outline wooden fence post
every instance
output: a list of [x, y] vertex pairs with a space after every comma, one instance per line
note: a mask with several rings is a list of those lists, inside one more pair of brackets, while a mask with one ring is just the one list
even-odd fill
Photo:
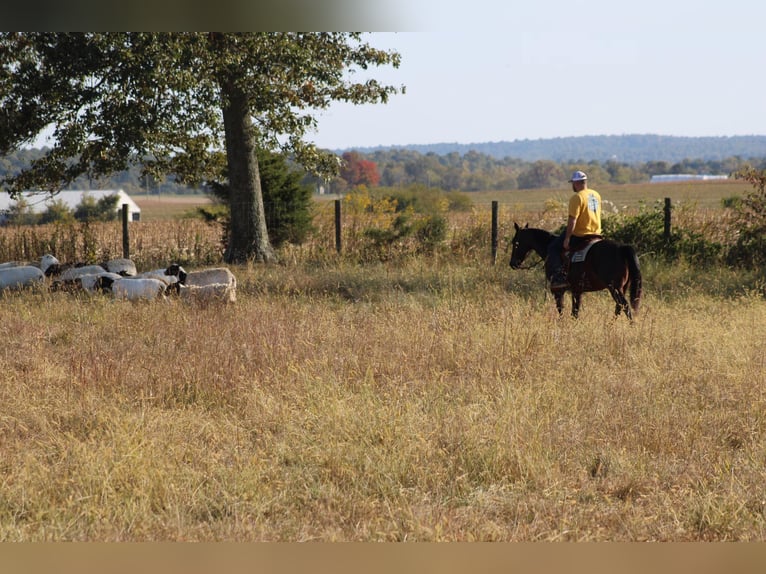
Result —
[[671, 237], [671, 198], [665, 198], [664, 203], [664, 240], [669, 241]]
[[130, 248], [128, 224], [129, 217], [128, 204], [122, 204], [122, 239], [123, 257], [127, 259], [130, 257]]
[[335, 236], [336, 250], [339, 254], [342, 248], [341, 239], [341, 200], [337, 199], [335, 201]]
[[498, 205], [499, 205], [497, 200], [492, 200], [492, 212], [491, 235], [491, 248], [492, 264], [494, 265], [496, 262], [498, 243]]

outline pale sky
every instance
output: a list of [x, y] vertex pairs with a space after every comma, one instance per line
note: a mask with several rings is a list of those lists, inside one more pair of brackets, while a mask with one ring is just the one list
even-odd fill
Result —
[[647, 0], [627, 3], [616, 0], [475, 0], [453, 5], [452, 0], [395, 1], [399, 26], [406, 32], [374, 32], [363, 37], [375, 47], [395, 50], [402, 55], [402, 66], [373, 69], [370, 75], [386, 83], [406, 86], [406, 94], [393, 96], [387, 104], [357, 106], [338, 104], [319, 115], [319, 131], [308, 138], [324, 149], [343, 149], [357, 147], [455, 142], [466, 143], [592, 135], [651, 134], [686, 136], [766, 135], [766, 40], [766, 3], [759, 0]]

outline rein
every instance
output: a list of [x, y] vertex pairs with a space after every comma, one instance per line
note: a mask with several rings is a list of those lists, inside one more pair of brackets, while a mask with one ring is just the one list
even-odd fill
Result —
[[538, 259], [538, 260], [535, 264], [523, 266], [521, 265], [515, 269], [519, 270], [530, 270], [535, 268], [545, 261], [543, 260], [545, 259]]

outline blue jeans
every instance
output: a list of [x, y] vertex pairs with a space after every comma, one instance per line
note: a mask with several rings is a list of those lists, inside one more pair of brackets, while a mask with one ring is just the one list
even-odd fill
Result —
[[[565, 237], [565, 231], [555, 237], [548, 245], [547, 255], [545, 265], [546, 271], [546, 275], [549, 280], [556, 274], [561, 272], [563, 267], [562, 257], [563, 245]], [[589, 236], [583, 237], [572, 235], [570, 238], [570, 251], [576, 251], [587, 241]]]
[[548, 245], [546, 261], [545, 262], [546, 276], [549, 280], [556, 274], [561, 272], [563, 264], [561, 258], [565, 236], [565, 232], [563, 232], [554, 238]]

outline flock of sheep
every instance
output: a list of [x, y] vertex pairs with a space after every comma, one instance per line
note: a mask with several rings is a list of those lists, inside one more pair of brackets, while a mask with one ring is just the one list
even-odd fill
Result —
[[179, 264], [172, 264], [166, 268], [147, 271], [138, 273], [133, 261], [129, 259], [113, 259], [98, 265], [74, 264], [62, 264], [51, 254], [42, 255], [39, 265], [19, 262], [0, 263], [0, 291], [33, 288], [111, 294], [114, 298], [132, 301], [162, 299], [176, 294], [179, 298], [202, 300], [219, 300], [225, 302], [236, 302], [236, 278], [227, 267], [218, 267], [186, 272]]

